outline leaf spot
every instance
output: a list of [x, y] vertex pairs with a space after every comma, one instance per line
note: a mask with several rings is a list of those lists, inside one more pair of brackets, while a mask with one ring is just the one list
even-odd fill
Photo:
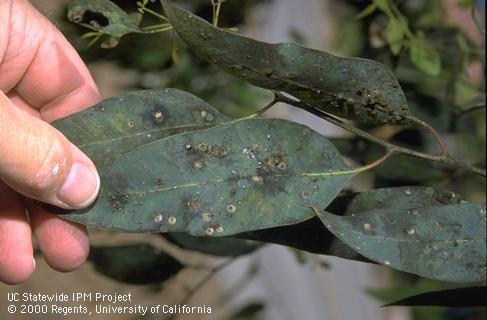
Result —
[[387, 267], [388, 266], [391, 264], [390, 261], [386, 260], [385, 259], [384, 263]]
[[154, 222], [157, 223], [158, 223], [162, 222], [163, 218], [163, 215], [159, 213], [158, 215], [157, 213], [154, 217]]
[[213, 214], [208, 212], [206, 212], [202, 214], [202, 220], [205, 222], [210, 222], [212, 220]]
[[253, 182], [260, 184], [263, 182], [263, 178], [260, 176], [252, 176], [251, 179]]
[[220, 224], [220, 226], [219, 224], [215, 230], [217, 233], [220, 233], [224, 231], [224, 226]]
[[206, 235], [211, 236], [214, 234], [215, 230], [212, 228], [210, 227], [206, 229], [205, 232]]
[[415, 235], [415, 229], [412, 227], [410, 227], [406, 229], [406, 233], [409, 235]]
[[202, 143], [198, 145], [197, 148], [199, 151], [203, 152], [207, 152], [209, 148], [208, 144]]
[[192, 199], [190, 203], [189, 202], [189, 206], [193, 209], [197, 209], [201, 207], [201, 201], [198, 199]]
[[159, 124], [163, 122], [164, 120], [164, 113], [163, 115], [162, 111], [155, 111], [153, 115], [153, 117], [154, 123]]
[[168, 219], [168, 223], [171, 225], [175, 225], [177, 221], [176, 217], [172, 216], [171, 215]]
[[236, 206], [232, 204], [231, 204], [229, 205], [228, 205], [226, 210], [227, 210], [228, 213], [235, 213], [236, 211]]
[[201, 169], [205, 167], [206, 163], [206, 160], [204, 159], [200, 159], [193, 162], [193, 167], [197, 169]]

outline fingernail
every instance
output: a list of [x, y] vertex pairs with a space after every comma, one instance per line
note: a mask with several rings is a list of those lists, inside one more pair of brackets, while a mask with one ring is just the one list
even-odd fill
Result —
[[33, 269], [37, 268], [36, 267], [36, 261], [34, 257], [33, 258]]
[[86, 166], [76, 161], [72, 166], [62, 187], [58, 190], [57, 195], [58, 199], [68, 206], [74, 208], [79, 208], [86, 207], [94, 201], [98, 193], [100, 181], [98, 175], [92, 170]]

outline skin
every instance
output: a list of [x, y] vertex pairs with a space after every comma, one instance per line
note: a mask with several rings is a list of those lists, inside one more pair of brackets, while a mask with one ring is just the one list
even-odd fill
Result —
[[88, 254], [89, 245], [86, 227], [62, 220], [38, 206], [35, 200], [66, 208], [80, 208], [89, 205], [95, 198], [99, 189], [99, 180], [93, 162], [48, 123], [79, 111], [99, 101], [99, 93], [89, 72], [77, 53], [59, 31], [26, 0], [1, 0], [0, 5], [0, 281], [9, 284], [21, 283], [30, 277], [35, 268], [33, 256], [32, 234], [35, 236], [45, 259], [52, 268], [64, 272], [74, 270], [84, 262]]

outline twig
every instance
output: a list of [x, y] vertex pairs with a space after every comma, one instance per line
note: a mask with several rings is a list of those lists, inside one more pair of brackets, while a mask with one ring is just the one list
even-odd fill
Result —
[[408, 119], [428, 130], [434, 137], [440, 147], [441, 155], [446, 156], [448, 154], [446, 146], [443, 141], [441, 137], [435, 129], [430, 125], [424, 121], [415, 117], [411, 115], [406, 118]]
[[208, 304], [216, 307], [222, 306], [243, 291], [252, 283], [252, 279], [257, 271], [257, 266], [253, 264], [247, 271], [239, 280], [228, 289], [218, 296], [218, 297], [212, 300], [214, 301]]
[[479, 104], [481, 105], [474, 106], [470, 108], [463, 110], [457, 113], [456, 116], [457, 118], [469, 113], [484, 109], [486, 108], [485, 104]]
[[274, 92], [274, 97], [272, 101], [268, 104], [254, 113], [248, 116], [243, 117], [238, 119], [241, 120], [251, 119], [261, 115], [273, 107], [273, 105], [280, 101], [278, 96], [279, 94], [278, 92]]
[[188, 304], [188, 303], [194, 295], [197, 292], [214, 277], [217, 273], [237, 260], [235, 257], [234, 258], [230, 258], [224, 262], [215, 267], [210, 270], [208, 274], [197, 283], [193, 288], [189, 290], [186, 296], [179, 304], [182, 305]]
[[216, 27], [218, 26], [218, 22], [221, 8], [222, 2], [221, 0], [211, 0], [211, 1], [213, 8], [213, 26]]
[[447, 155], [432, 155], [402, 147], [396, 145], [376, 137], [347, 123], [340, 119], [319, 109], [315, 108], [296, 100], [287, 97], [277, 92], [276, 96], [280, 102], [283, 102], [304, 110], [316, 115], [328, 121], [367, 140], [383, 146], [390, 152], [394, 154], [403, 154], [418, 158], [454, 166], [459, 167], [474, 173], [481, 175], [485, 177], [486, 173], [485, 169], [478, 168], [464, 163], [452, 158]]

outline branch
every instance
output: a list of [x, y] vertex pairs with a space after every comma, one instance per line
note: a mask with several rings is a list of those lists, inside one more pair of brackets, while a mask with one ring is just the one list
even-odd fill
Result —
[[222, 263], [211, 269], [208, 274], [197, 283], [193, 288], [189, 290], [186, 296], [179, 304], [182, 305], [188, 304], [188, 303], [194, 295], [197, 292], [207, 283], [220, 271], [237, 260], [236, 258], [229, 258], [229, 259]]
[[389, 142], [383, 140], [355, 127], [337, 117], [301, 102], [285, 96], [280, 93], [274, 93], [279, 102], [283, 102], [304, 110], [316, 115], [332, 123], [365, 139], [385, 147], [388, 152], [394, 154], [403, 154], [418, 158], [441, 163], [458, 167], [485, 177], [486, 173], [485, 169], [478, 168], [464, 163], [452, 158], [449, 156], [444, 154], [440, 155], [432, 155], [417, 151], [407, 148], [398, 146]]

